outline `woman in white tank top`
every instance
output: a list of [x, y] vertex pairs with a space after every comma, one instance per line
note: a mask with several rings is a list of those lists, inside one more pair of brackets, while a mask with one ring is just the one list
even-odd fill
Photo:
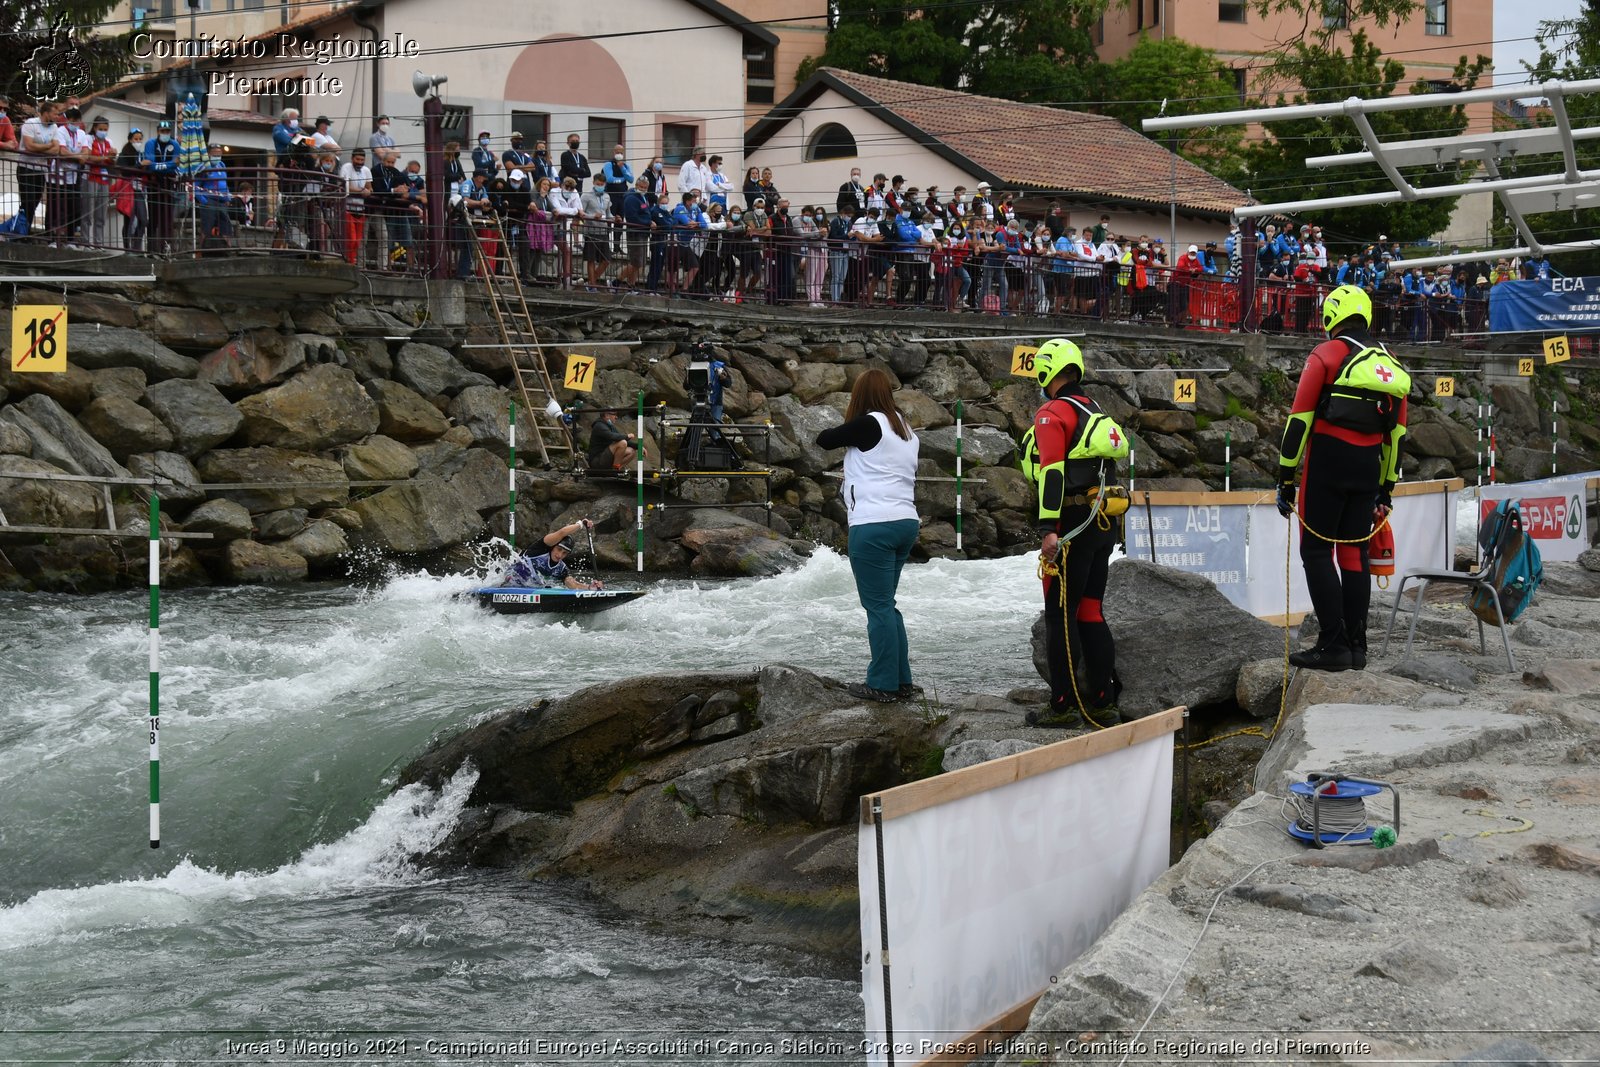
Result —
[[864, 685], [853, 682], [848, 689], [856, 696], [881, 702], [910, 699], [914, 695], [905, 626], [894, 601], [900, 573], [916, 541], [920, 524], [913, 494], [920, 442], [903, 414], [894, 405], [891, 379], [881, 370], [869, 369], [856, 380], [843, 425], [819, 433], [816, 444], [826, 449], [845, 447], [843, 495], [849, 518], [848, 553], [859, 596], [867, 615], [871, 658]]

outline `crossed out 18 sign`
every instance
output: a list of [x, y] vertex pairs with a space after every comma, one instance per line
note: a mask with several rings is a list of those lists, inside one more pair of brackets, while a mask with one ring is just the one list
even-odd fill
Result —
[[58, 373], [67, 370], [67, 310], [65, 306], [53, 305], [19, 305], [13, 308], [11, 336], [11, 368], [13, 372], [35, 372]]

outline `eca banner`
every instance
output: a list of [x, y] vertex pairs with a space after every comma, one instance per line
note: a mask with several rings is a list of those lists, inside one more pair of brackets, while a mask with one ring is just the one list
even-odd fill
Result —
[[1490, 332], [1535, 331], [1600, 328], [1600, 277], [1553, 277], [1542, 281], [1507, 281], [1493, 286], [1490, 292]]
[[1544, 561], [1573, 562], [1589, 545], [1586, 506], [1587, 478], [1579, 477], [1481, 487], [1480, 493], [1479, 522], [1496, 501], [1509, 499], [1518, 500], [1525, 528], [1535, 541]]
[[1205, 576], [1235, 603], [1244, 603], [1247, 577], [1246, 555], [1250, 509], [1241, 505], [1159, 505], [1147, 509], [1136, 505], [1126, 513], [1127, 554], [1132, 558], [1150, 560], [1153, 540], [1155, 563]]

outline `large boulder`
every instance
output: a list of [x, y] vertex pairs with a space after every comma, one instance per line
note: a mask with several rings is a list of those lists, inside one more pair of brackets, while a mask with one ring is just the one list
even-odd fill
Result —
[[383, 480], [402, 480], [410, 478], [418, 470], [419, 462], [415, 453], [409, 448], [397, 441], [381, 434], [375, 434], [359, 442], [345, 446], [337, 451], [345, 472], [352, 481]]
[[231, 331], [228, 325], [218, 313], [202, 309], [150, 304], [145, 304], [140, 309], [139, 317], [141, 331], [161, 343], [187, 349], [200, 349], [221, 345], [228, 337]]
[[71, 360], [81, 367], [94, 370], [125, 366], [137, 367], [144, 372], [148, 381], [157, 382], [178, 378], [194, 378], [198, 371], [199, 363], [191, 357], [180, 355], [141, 331], [111, 326], [99, 326], [93, 329], [75, 329], [71, 331]]
[[[509, 405], [512, 394], [507, 390], [490, 386], [472, 386], [464, 389], [451, 400], [448, 411], [455, 424], [466, 428], [471, 435], [473, 444], [480, 447], [491, 448], [503, 455], [509, 454]], [[524, 431], [533, 430], [529, 422], [542, 416], [528, 411], [524, 405], [519, 405]]]
[[376, 495], [356, 502], [351, 507], [362, 519], [361, 529], [352, 532], [356, 546], [398, 553], [416, 553], [432, 551], [462, 543], [478, 535], [483, 530], [483, 521], [476, 509], [442, 478], [432, 474], [423, 474], [410, 483], [391, 487]]
[[135, 367], [115, 367], [93, 373], [92, 398], [97, 399], [106, 396], [119, 396], [137, 403], [143, 400], [148, 383], [142, 370]]
[[216, 496], [236, 501], [254, 514], [296, 507], [343, 507], [349, 499], [348, 478], [339, 462], [308, 453], [272, 447], [217, 449], [205, 454], [200, 460], [199, 471], [207, 483], [246, 484], [252, 488], [217, 490]]
[[790, 542], [765, 526], [726, 511], [704, 509], [689, 512], [686, 527], [681, 536], [681, 545], [694, 554], [690, 571], [696, 575], [730, 577], [753, 576], [770, 576], [798, 566], [803, 562]]
[[29, 432], [33, 440], [33, 457], [54, 463], [70, 473], [126, 478], [130, 473], [116, 461], [108, 450], [86, 431], [57, 401], [43, 394], [35, 394], [23, 398], [0, 413], [0, 417], [9, 416], [14, 424]]
[[82, 426], [115, 456], [125, 459], [136, 453], [168, 450], [175, 441], [170, 430], [153, 414], [137, 403], [124, 397], [113, 395], [94, 400], [80, 413], [79, 420]]
[[229, 395], [242, 396], [252, 391], [282, 383], [307, 364], [306, 345], [273, 331], [255, 331], [238, 339], [230, 341], [201, 359], [198, 371], [198, 380], [208, 382]]
[[[829, 406], [806, 406], [793, 395], [772, 398], [768, 404], [768, 411], [777, 429], [797, 447], [797, 455], [778, 461], [785, 462], [797, 475], [808, 476], [818, 474], [842, 462], [843, 452], [828, 452], [815, 444], [817, 433], [842, 423], [842, 416]], [[775, 440], [775, 458], [778, 451]]]
[[847, 375], [844, 367], [830, 363], [796, 363], [788, 369], [792, 382], [792, 393], [804, 404], [813, 404], [826, 395], [844, 390], [847, 384]]
[[505, 461], [493, 451], [481, 448], [472, 448], [446, 459], [434, 469], [451, 486], [469, 506], [481, 513], [508, 506], [509, 469]]
[[438, 409], [415, 391], [397, 382], [376, 380], [367, 383], [367, 391], [377, 405], [379, 417], [378, 432], [401, 442], [414, 443], [434, 440], [450, 429], [450, 425]]
[[291, 550], [280, 545], [267, 545], [247, 539], [229, 541], [223, 551], [222, 572], [229, 580], [244, 584], [274, 584], [305, 579], [308, 573], [307, 560]]
[[984, 377], [963, 359], [955, 355], [941, 354], [930, 359], [923, 371], [916, 378], [916, 388], [940, 404], [952, 407], [958, 399], [970, 401], [988, 397], [992, 390]]
[[199, 504], [184, 520], [184, 528], [188, 531], [211, 533], [216, 543], [250, 537], [253, 527], [250, 512], [241, 505], [230, 500], [218, 499]]
[[65, 370], [47, 373], [14, 372], [9, 369], [10, 360], [0, 361], [0, 386], [14, 398], [34, 393], [50, 396], [70, 412], [79, 412], [93, 399], [96, 375], [76, 364], [69, 365]]
[[[966, 424], [963, 428], [961, 451], [965, 467], [1002, 465], [1015, 458], [1017, 445], [1009, 434], [990, 426]], [[920, 456], [934, 459], [942, 469], [954, 471], [956, 440], [955, 428], [951, 426], [919, 432]]]
[[325, 363], [299, 373], [285, 384], [241, 399], [236, 406], [244, 418], [243, 437], [247, 444], [272, 444], [278, 447], [306, 451], [320, 451], [359, 440], [379, 430], [379, 408], [348, 369]]
[[157, 451], [152, 453], [131, 455], [128, 460], [129, 471], [136, 477], [156, 479], [157, 484], [154, 488], [160, 499], [163, 510], [171, 508], [182, 509], [205, 501], [205, 492], [198, 487], [202, 480], [198, 472], [190, 461], [178, 453], [167, 451]]
[[4, 477], [9, 473], [34, 474], [63, 474], [69, 472], [49, 463], [19, 455], [0, 455], [0, 510], [10, 525], [33, 525], [82, 529], [97, 528], [103, 521], [100, 492], [88, 483], [47, 481]]
[[330, 519], [315, 519], [300, 532], [283, 543], [283, 547], [305, 559], [310, 569], [315, 570], [325, 569], [336, 563], [338, 559], [350, 550], [344, 529]]
[[485, 375], [470, 371], [447, 350], [422, 342], [407, 342], [394, 357], [395, 375], [400, 381], [424, 397], [430, 398], [441, 394], [451, 396], [472, 385], [493, 386], [493, 381]]
[[173, 449], [191, 460], [227, 441], [236, 434], [245, 421], [243, 416], [211, 383], [183, 380], [172, 380], [150, 385], [146, 391], [146, 404], [173, 433]]
[[27, 456], [31, 455], [33, 446], [31, 438], [26, 431], [19, 426], [9, 422], [0, 421], [0, 455], [14, 455]]
[[[1117, 644], [1118, 674], [1125, 687], [1119, 704], [1123, 713], [1142, 717], [1180, 704], [1192, 708], [1233, 702], [1241, 667], [1249, 662], [1282, 654], [1282, 631], [1234, 606], [1211, 582], [1201, 576], [1134, 559], [1122, 559], [1112, 565], [1105, 600], [1105, 615]], [[1042, 613], [1034, 625], [1033, 656], [1041, 677], [1048, 678]]]
[[921, 391], [912, 387], [894, 391], [893, 398], [898, 409], [906, 416], [912, 427], [920, 433], [923, 429], [936, 428], [953, 425], [954, 420], [952, 414]]

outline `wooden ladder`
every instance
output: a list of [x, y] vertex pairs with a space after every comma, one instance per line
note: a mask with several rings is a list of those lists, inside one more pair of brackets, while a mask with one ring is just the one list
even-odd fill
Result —
[[[516, 264], [511, 258], [506, 232], [499, 217], [492, 217], [491, 236], [499, 242], [500, 260], [506, 267], [505, 276], [495, 274], [496, 261], [490, 257], [478, 232], [480, 225], [489, 230], [489, 220], [465, 220], [472, 233], [476, 261], [485, 281], [501, 342], [513, 369], [516, 385], [535, 431], [534, 440], [541, 465], [546, 469], [576, 469], [577, 458], [571, 430], [561, 418], [551, 416], [546, 409], [550, 400], [561, 404], [538, 342]], [[524, 356], [530, 357], [525, 367]]]

